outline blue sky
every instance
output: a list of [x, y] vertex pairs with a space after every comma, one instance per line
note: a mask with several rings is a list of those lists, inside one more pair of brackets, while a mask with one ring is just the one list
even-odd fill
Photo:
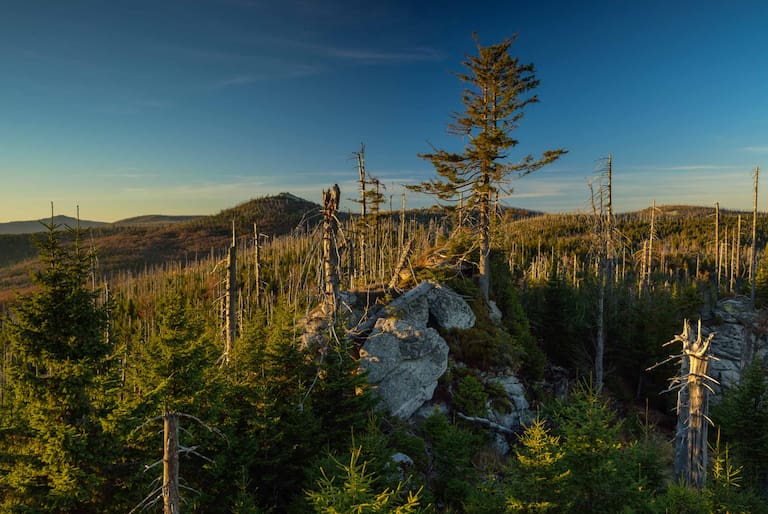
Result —
[[[460, 110], [461, 83], [450, 72], [461, 71], [461, 60], [474, 51], [473, 30], [486, 45], [518, 33], [512, 52], [536, 66], [540, 103], [530, 106], [515, 135], [520, 142], [512, 159], [554, 148], [570, 150], [560, 161], [517, 182], [507, 204], [552, 212], [589, 209], [587, 180], [603, 156], [614, 154], [614, 201], [620, 211], [635, 210], [656, 201], [750, 209], [753, 168], [768, 158], [768, 1], [640, 1], [360, 2], [305, 0], [55, 1], [3, 0], [0, 27], [0, 221], [45, 217], [53, 200], [57, 213], [73, 214], [78, 204], [83, 218], [111, 221], [139, 214], [208, 214], [260, 196], [286, 191], [319, 202], [321, 189], [338, 181], [344, 198], [354, 197], [355, 164], [350, 155], [365, 142], [368, 168], [399, 199], [400, 185], [433, 177], [430, 165], [416, 156], [434, 146], [460, 151], [463, 140], [446, 132], [451, 111]], [[411, 205], [433, 203], [429, 198], [408, 197]]]

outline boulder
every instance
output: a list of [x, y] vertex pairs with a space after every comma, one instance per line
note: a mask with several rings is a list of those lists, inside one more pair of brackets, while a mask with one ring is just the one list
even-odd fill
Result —
[[408, 291], [391, 302], [385, 309], [389, 316], [405, 320], [417, 327], [425, 327], [428, 323], [430, 311], [430, 307], [427, 296], [430, 290], [434, 288], [434, 284], [430, 282], [422, 282], [416, 287]]
[[360, 351], [361, 368], [367, 371], [368, 382], [376, 387], [376, 393], [393, 415], [406, 419], [419, 409], [425, 401], [431, 399], [440, 377], [447, 370], [448, 346], [435, 329], [415, 326], [404, 319], [390, 318], [379, 318]]
[[467, 329], [473, 327], [476, 320], [475, 315], [468, 303], [459, 294], [448, 288], [439, 284], [433, 284], [433, 286], [427, 293], [427, 297], [429, 304], [429, 312], [436, 324], [441, 328], [447, 330], [455, 328], [460, 329]]

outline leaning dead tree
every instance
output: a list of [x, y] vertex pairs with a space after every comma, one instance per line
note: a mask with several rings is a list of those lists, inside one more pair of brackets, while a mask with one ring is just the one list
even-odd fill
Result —
[[400, 279], [400, 275], [408, 263], [414, 248], [415, 238], [410, 238], [407, 245], [402, 248], [401, 254], [392, 276], [387, 286], [388, 291], [394, 289], [397, 285]]
[[675, 438], [675, 476], [691, 487], [702, 489], [705, 484], [707, 465], [707, 437], [709, 420], [708, 415], [708, 400], [709, 392], [714, 392], [708, 382], [719, 384], [716, 380], [706, 375], [709, 361], [716, 358], [710, 352], [711, 343], [715, 335], [714, 331], [703, 340], [700, 319], [698, 323], [698, 332], [694, 340], [689, 321], [685, 319], [682, 333], [663, 345], [667, 346], [678, 342], [682, 344], [682, 351], [649, 368], [649, 370], [678, 359], [680, 366], [679, 374], [671, 379], [669, 388], [663, 392], [677, 391], [678, 395], [676, 411], [678, 415]]

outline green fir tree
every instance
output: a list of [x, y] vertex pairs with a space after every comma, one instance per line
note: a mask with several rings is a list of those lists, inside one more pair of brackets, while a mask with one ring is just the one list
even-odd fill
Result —
[[0, 501], [5, 512], [99, 512], [100, 490], [106, 479], [103, 472], [105, 443], [100, 421], [101, 414], [94, 405], [97, 375], [104, 372], [104, 361], [109, 349], [104, 339], [106, 317], [104, 307], [99, 305], [97, 293], [87, 286], [93, 255], [81, 249], [79, 230], [74, 230], [75, 246], [68, 248], [61, 244], [59, 226], [49, 223], [47, 234], [40, 244], [41, 269], [32, 275], [37, 291], [18, 298], [10, 317], [8, 329], [8, 343], [12, 358], [6, 368], [9, 379], [0, 421]]
[[560, 437], [551, 434], [543, 419], [537, 417], [519, 438], [521, 446], [515, 453], [515, 459], [511, 465], [511, 475], [507, 481], [507, 512], [518, 513], [567, 512], [569, 500], [566, 495], [566, 487], [571, 471], [565, 468], [563, 461], [565, 454], [560, 444]]

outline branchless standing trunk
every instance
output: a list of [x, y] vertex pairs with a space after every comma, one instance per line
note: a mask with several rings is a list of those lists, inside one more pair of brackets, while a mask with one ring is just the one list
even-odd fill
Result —
[[163, 417], [164, 425], [163, 481], [162, 491], [164, 508], [164, 514], [179, 514], [180, 499], [179, 488], [179, 441], [178, 414], [172, 413], [166, 410]]

